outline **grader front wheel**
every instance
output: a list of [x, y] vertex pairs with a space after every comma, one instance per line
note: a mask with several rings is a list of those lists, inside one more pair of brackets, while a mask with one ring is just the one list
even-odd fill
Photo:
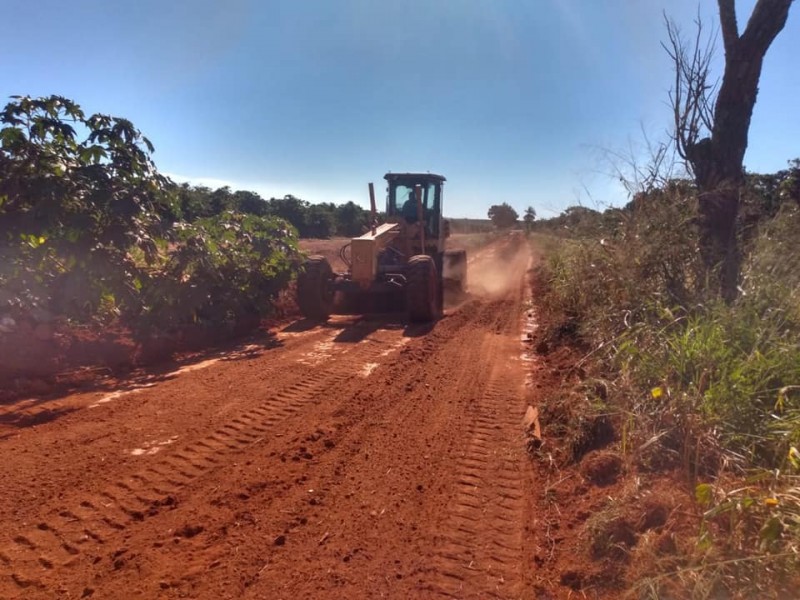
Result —
[[411, 258], [408, 263], [406, 297], [409, 320], [413, 322], [429, 322], [435, 320], [439, 314], [439, 292], [440, 280], [433, 257], [425, 255], [418, 255]]
[[322, 321], [327, 320], [332, 311], [334, 290], [332, 286], [333, 274], [330, 264], [324, 256], [311, 256], [306, 261], [304, 267], [297, 280], [297, 301], [301, 314], [308, 319]]

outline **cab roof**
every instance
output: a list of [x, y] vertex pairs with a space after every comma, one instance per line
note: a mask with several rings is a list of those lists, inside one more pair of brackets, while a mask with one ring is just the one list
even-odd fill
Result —
[[429, 173], [390, 173], [385, 174], [384, 179], [390, 182], [407, 181], [411, 180], [428, 183], [428, 182], [439, 183], [446, 181], [445, 177], [441, 175]]

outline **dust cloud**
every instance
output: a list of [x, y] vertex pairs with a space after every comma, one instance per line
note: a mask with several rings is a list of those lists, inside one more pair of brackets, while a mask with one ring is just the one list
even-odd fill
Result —
[[519, 275], [520, 269], [526, 269], [531, 256], [529, 247], [523, 234], [514, 232], [507, 237], [488, 246], [469, 260], [467, 271], [467, 288], [470, 295], [474, 297], [487, 298], [500, 298], [505, 296], [520, 284]]

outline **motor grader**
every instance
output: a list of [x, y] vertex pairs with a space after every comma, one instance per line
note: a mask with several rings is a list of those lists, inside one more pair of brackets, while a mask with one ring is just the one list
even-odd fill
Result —
[[466, 284], [466, 252], [462, 250], [445, 250], [445, 240], [450, 234], [448, 222], [442, 218], [444, 176], [427, 173], [388, 173], [383, 178], [387, 181], [386, 222], [378, 225], [373, 183], [369, 184], [372, 223], [370, 230], [341, 247], [340, 256], [348, 268], [346, 272], [335, 273], [324, 256], [309, 256], [297, 281], [297, 302], [304, 317], [313, 320], [325, 320], [332, 314], [354, 314], [405, 311], [411, 322], [429, 322], [437, 319], [443, 312], [445, 286], [456, 292], [463, 292]]

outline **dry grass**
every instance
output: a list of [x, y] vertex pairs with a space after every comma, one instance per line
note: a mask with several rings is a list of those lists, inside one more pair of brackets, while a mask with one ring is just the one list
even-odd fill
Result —
[[[543, 309], [551, 315], [544, 345], [551, 348], [569, 338], [585, 351], [574, 371], [582, 380], [565, 390], [543, 415], [571, 449], [573, 461], [581, 458], [581, 440], [593, 438], [589, 424], [602, 417], [612, 421], [618, 446], [643, 480], [655, 481], [666, 473], [678, 473], [687, 492], [695, 494], [693, 528], [679, 530], [675, 544], [680, 560], [658, 554], [672, 539], [644, 535], [636, 545], [635, 595], [646, 597], [790, 597], [800, 565], [800, 354], [800, 252], [795, 240], [800, 212], [790, 205], [773, 219], [765, 221], [747, 249], [741, 297], [732, 306], [721, 303], [706, 288], [698, 258], [692, 198], [678, 197], [637, 207], [631, 214], [622, 214], [615, 225], [598, 230], [595, 239], [549, 241], [556, 248], [549, 261]], [[618, 514], [600, 511], [587, 531], [595, 554], [606, 556], [617, 547]]]

